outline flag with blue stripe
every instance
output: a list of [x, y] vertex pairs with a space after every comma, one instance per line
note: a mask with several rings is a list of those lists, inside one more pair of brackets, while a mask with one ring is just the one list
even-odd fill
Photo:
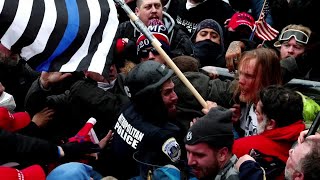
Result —
[[68, 72], [88, 70], [102, 74], [113, 59], [114, 43], [114, 39], [119, 22], [118, 21], [116, 8], [113, 0], [0, 0], [0, 41], [3, 46], [15, 53], [19, 53], [22, 58], [33, 68], [38, 71], [53, 71]]

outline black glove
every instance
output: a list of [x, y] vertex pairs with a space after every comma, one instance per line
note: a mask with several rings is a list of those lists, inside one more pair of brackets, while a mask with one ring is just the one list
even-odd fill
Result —
[[82, 156], [82, 155], [99, 152], [101, 149], [98, 144], [95, 144], [91, 142], [70, 142], [68, 143], [60, 145], [64, 152], [65, 158], [78, 158]]

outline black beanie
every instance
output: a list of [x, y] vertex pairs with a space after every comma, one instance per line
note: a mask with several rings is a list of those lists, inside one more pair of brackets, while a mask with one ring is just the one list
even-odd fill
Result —
[[186, 145], [192, 145], [197, 144], [203, 142], [216, 145], [218, 147], [229, 146], [233, 144], [233, 138], [234, 138], [232, 130], [233, 127], [231, 117], [232, 119], [232, 111], [221, 107], [216, 107], [218, 108], [213, 108], [204, 116], [198, 119], [195, 124], [189, 128], [188, 132], [184, 140]]

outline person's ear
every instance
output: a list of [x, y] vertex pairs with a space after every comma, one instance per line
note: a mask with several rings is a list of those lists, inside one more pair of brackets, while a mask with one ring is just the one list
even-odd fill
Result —
[[296, 180], [304, 180], [304, 174], [300, 172], [296, 171], [293, 173], [293, 179]]
[[270, 119], [267, 124], [266, 128], [267, 130], [271, 130], [275, 128], [276, 128], [276, 121], [272, 119]]
[[135, 13], [138, 17], [139, 15], [139, 8], [137, 6], [135, 9]]
[[219, 151], [218, 149], [217, 158], [218, 162], [225, 162], [227, 160], [227, 156], [229, 152], [228, 148], [226, 147], [221, 148]]

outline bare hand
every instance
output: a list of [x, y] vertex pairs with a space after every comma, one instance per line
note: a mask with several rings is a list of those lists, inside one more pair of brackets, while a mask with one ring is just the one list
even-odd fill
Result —
[[240, 104], [235, 104], [229, 109], [233, 112], [232, 117], [232, 122], [235, 123], [238, 121], [241, 115], [241, 113]]
[[249, 155], [247, 154], [245, 155], [244, 155], [240, 157], [235, 165], [235, 167], [237, 170], [238, 172], [239, 170], [239, 169], [242, 163], [244, 163], [244, 162], [249, 160], [254, 161], [255, 161], [255, 159]]
[[202, 112], [205, 114], [207, 114], [211, 108], [218, 107], [217, 103], [210, 101], [206, 101], [207, 105], [207, 107], [202, 109]]
[[60, 82], [66, 78], [72, 75], [71, 73], [54, 72], [44, 72], [44, 70], [41, 74], [40, 78], [40, 82], [43, 87], [43, 88], [47, 89], [52, 85], [58, 82]]
[[245, 46], [243, 42], [239, 41], [232, 41], [229, 46], [225, 56], [226, 63], [227, 69], [228, 67], [229, 72], [234, 72], [237, 68], [238, 63], [239, 63], [242, 51], [242, 47], [243, 49]]
[[190, 125], [190, 127], [194, 125], [199, 119], [200, 118], [193, 118], [193, 120], [191, 121], [189, 125]]
[[308, 130], [303, 130], [305, 131], [300, 132], [300, 134], [298, 138], [298, 143], [300, 144], [304, 142], [306, 138], [309, 139], [320, 140], [320, 134], [318, 133], [314, 134], [316, 135], [311, 135], [307, 137], [305, 137], [307, 134]]
[[53, 116], [55, 112], [53, 109], [50, 109], [47, 107], [45, 108], [39, 112], [35, 114], [32, 118], [32, 122], [34, 122], [37, 126], [41, 128], [41, 127], [45, 127], [48, 123], [51, 119], [52, 121]]
[[113, 134], [112, 130], [109, 130], [108, 133], [99, 143], [100, 148], [103, 149], [107, 144], [111, 143], [112, 137], [113, 139]]

